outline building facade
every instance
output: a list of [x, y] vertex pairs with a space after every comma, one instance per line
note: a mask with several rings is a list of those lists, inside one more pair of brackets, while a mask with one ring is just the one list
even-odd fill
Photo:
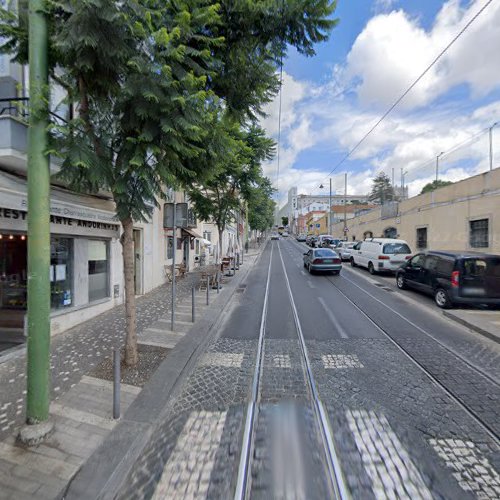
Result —
[[[500, 254], [500, 167], [488, 172], [474, 176], [426, 194], [420, 195], [401, 202], [375, 208], [370, 212], [348, 221], [348, 240], [359, 240], [368, 237], [396, 237], [406, 240], [414, 252], [427, 249], [456, 250], [472, 250]], [[334, 236], [342, 237], [343, 223], [334, 224]]]

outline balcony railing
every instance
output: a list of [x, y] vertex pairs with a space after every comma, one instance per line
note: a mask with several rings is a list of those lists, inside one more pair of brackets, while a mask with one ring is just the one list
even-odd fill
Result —
[[[10, 98], [0, 98], [0, 116], [8, 116], [15, 117], [27, 123], [29, 118], [29, 98], [25, 97], [14, 97]], [[66, 119], [51, 111], [48, 112], [55, 123], [69, 123]]]
[[16, 117], [22, 120], [27, 122], [29, 115], [28, 111], [29, 107], [29, 98], [19, 97], [14, 98], [4, 98], [0, 99], [0, 116], [7, 116]]

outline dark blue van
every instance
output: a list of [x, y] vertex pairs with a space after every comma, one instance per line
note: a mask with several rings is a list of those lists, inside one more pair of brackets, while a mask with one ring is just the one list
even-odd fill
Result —
[[483, 304], [500, 306], [500, 256], [476, 252], [438, 251], [427, 251], [415, 255], [396, 271], [396, 282], [399, 289], [411, 288], [433, 296], [437, 305], [442, 308], [448, 308], [461, 304]]

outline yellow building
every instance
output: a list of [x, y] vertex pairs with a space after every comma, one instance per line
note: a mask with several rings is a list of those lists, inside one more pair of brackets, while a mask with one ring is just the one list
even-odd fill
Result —
[[[432, 192], [417, 196], [401, 202], [379, 207], [365, 214], [347, 221], [349, 240], [359, 240], [369, 237], [396, 237], [406, 240], [414, 251], [427, 249], [472, 250], [500, 254], [500, 167], [491, 171], [468, 178]], [[343, 235], [343, 222], [333, 225], [333, 235], [339, 237]]]

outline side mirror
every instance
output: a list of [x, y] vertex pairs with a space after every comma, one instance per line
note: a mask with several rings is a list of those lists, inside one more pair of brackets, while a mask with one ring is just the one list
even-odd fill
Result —
[[308, 255], [308, 253], [303, 253], [304, 256]]

